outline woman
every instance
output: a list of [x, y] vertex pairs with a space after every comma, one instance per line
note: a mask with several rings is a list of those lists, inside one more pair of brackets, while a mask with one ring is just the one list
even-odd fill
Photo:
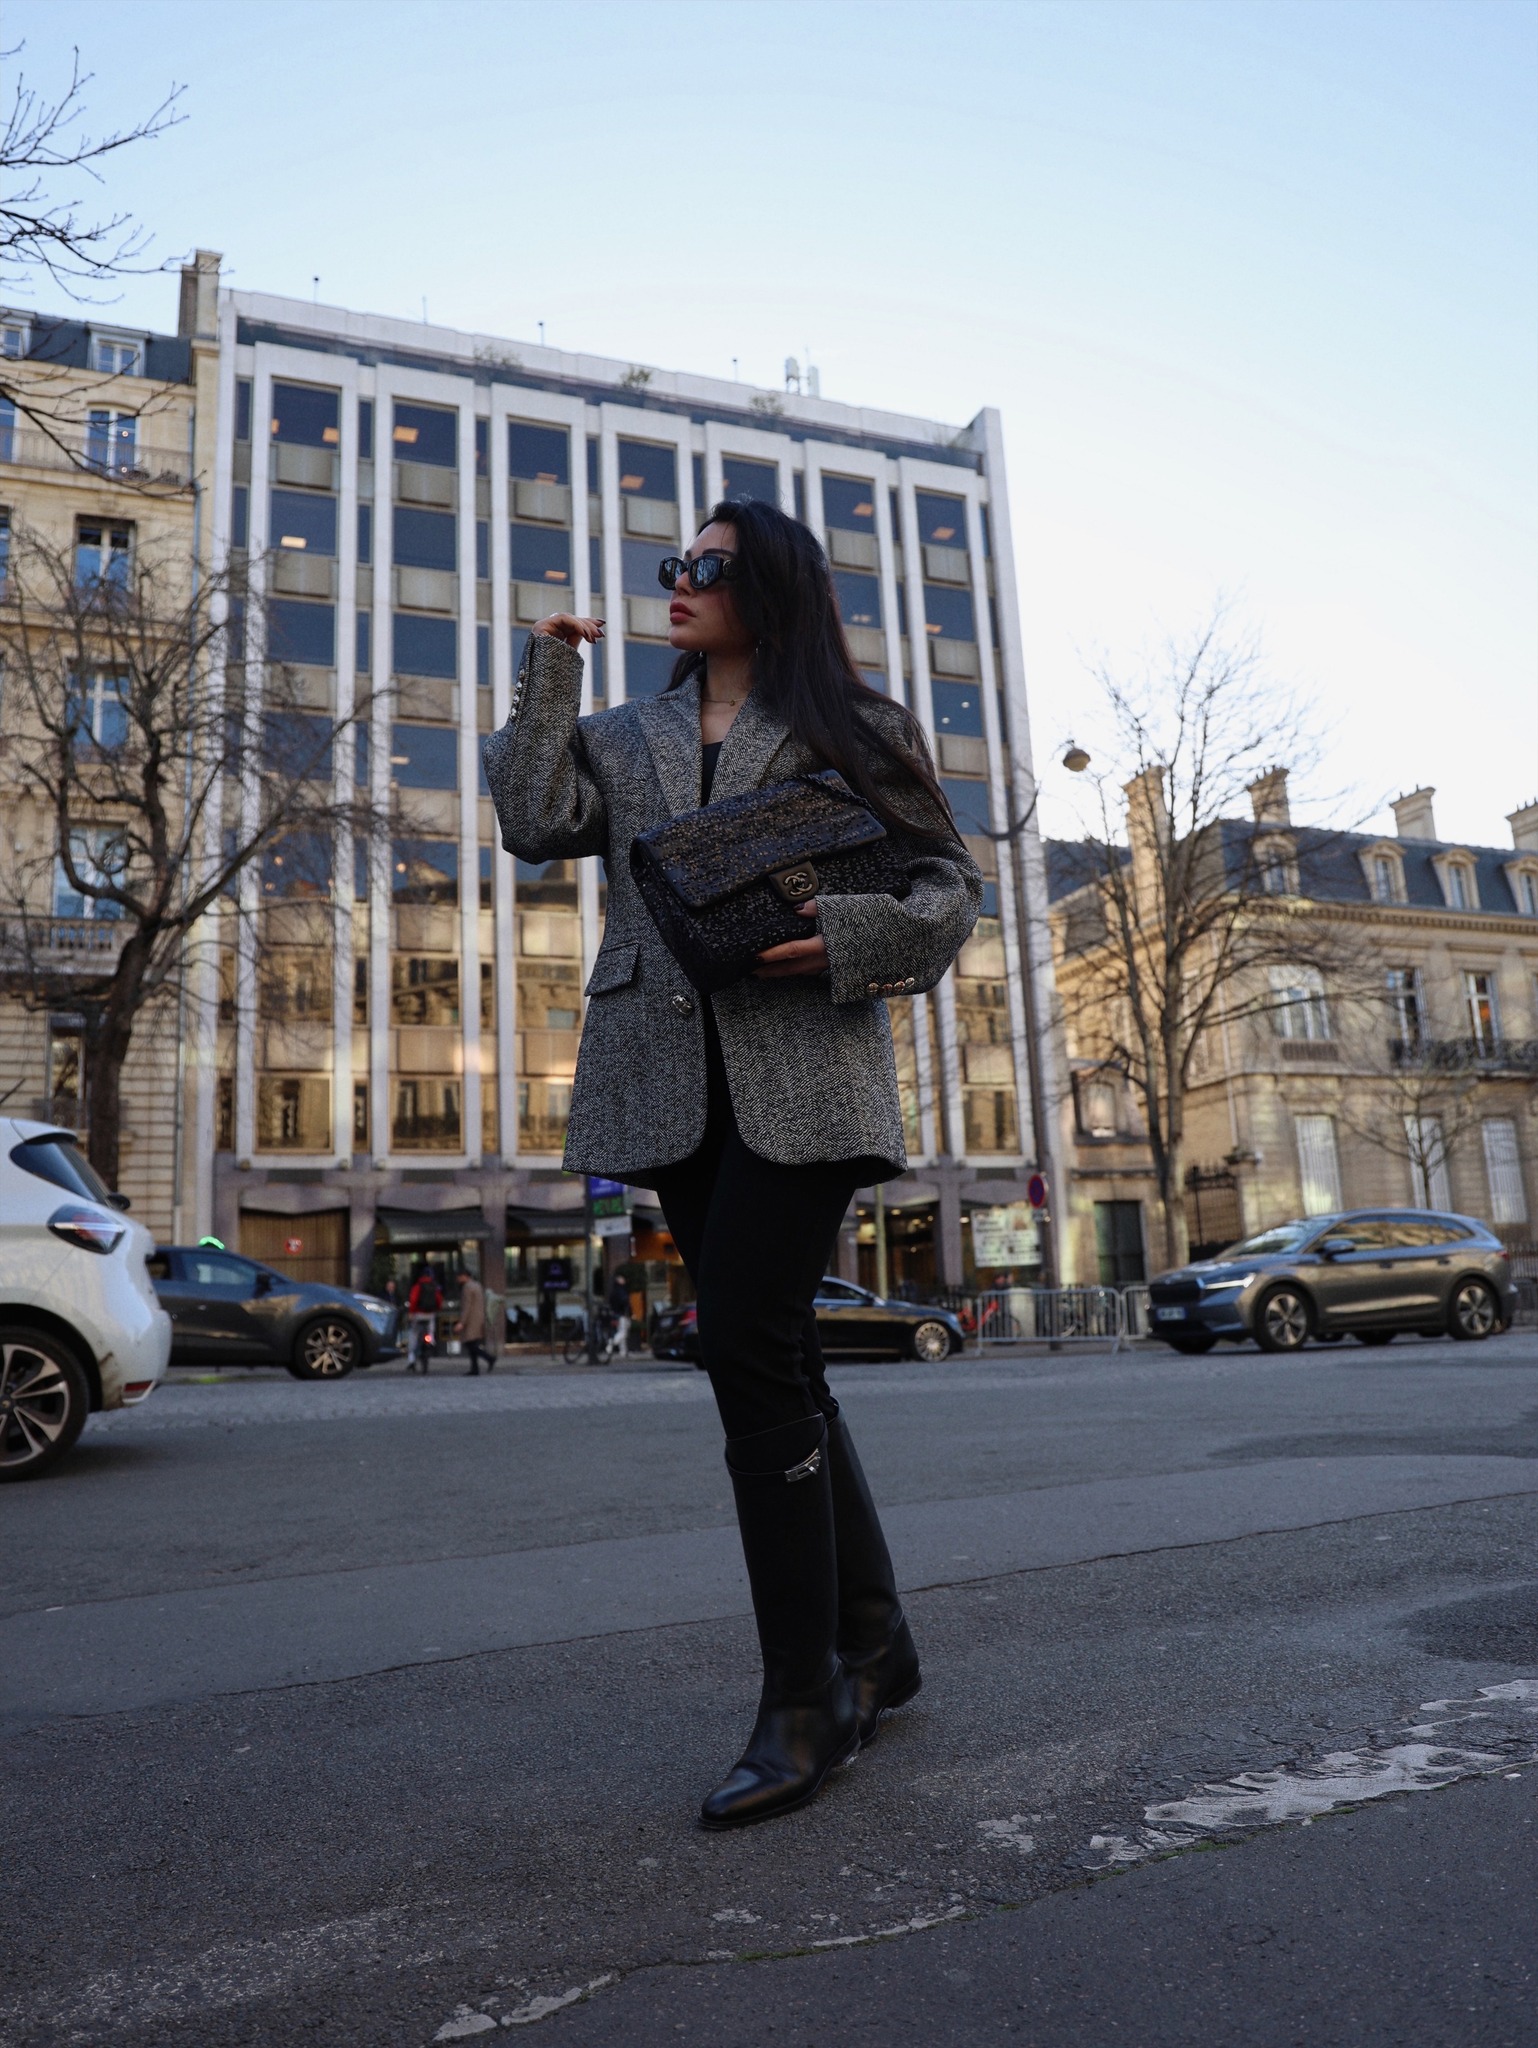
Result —
[[[739, 1826], [801, 1805], [919, 1686], [919, 1668], [874, 1504], [824, 1371], [811, 1304], [854, 1190], [903, 1171], [906, 1158], [886, 998], [936, 984], [976, 922], [982, 879], [959, 839], [911, 715], [864, 684], [847, 650], [825, 555], [810, 529], [762, 503], [719, 504], [686, 556], [662, 563], [677, 661], [668, 691], [578, 721], [582, 645], [602, 638], [602, 621], [558, 615], [533, 630], [505, 727], [484, 743], [485, 770], [508, 850], [531, 862], [602, 855], [608, 872], [607, 926], [591, 977], [568, 1129], [566, 1167], [653, 1188], [696, 1289], [699, 1339], [720, 1414], [765, 1666], [759, 1713], [743, 1757], [702, 1806], [705, 1827]], [[807, 935], [764, 952], [754, 976], [708, 999], [696, 995], [661, 939], [631, 880], [628, 856], [635, 835], [680, 813], [826, 766], [838, 769], [892, 829], [911, 883], [907, 897], [826, 895], [803, 906]]]

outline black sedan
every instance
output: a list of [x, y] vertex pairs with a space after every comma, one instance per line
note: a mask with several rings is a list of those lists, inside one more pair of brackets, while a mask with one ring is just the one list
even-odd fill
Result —
[[297, 1378], [308, 1380], [345, 1376], [355, 1368], [400, 1355], [398, 1306], [381, 1299], [331, 1285], [298, 1281], [236, 1253], [204, 1247], [158, 1247], [149, 1263], [157, 1295], [172, 1319], [172, 1365], [282, 1365]]
[[1309, 1341], [1337, 1341], [1348, 1333], [1367, 1346], [1388, 1344], [1399, 1331], [1477, 1341], [1509, 1325], [1518, 1297], [1504, 1246], [1486, 1226], [1473, 1218], [1422, 1211], [1352, 1211], [1280, 1224], [1205, 1261], [1159, 1276], [1149, 1286], [1152, 1333], [1183, 1353], [1207, 1352], [1220, 1340], [1253, 1340], [1268, 1352], [1295, 1352]]
[[[955, 1315], [942, 1308], [885, 1299], [851, 1283], [829, 1277], [821, 1281], [815, 1302], [818, 1336], [826, 1358], [900, 1357], [935, 1363], [964, 1348], [964, 1333]], [[695, 1303], [663, 1309], [657, 1319], [652, 1344], [653, 1356], [700, 1363]]]

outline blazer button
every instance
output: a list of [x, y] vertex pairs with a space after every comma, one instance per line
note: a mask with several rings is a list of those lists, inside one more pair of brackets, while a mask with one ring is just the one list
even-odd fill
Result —
[[880, 986], [877, 982], [873, 981], [868, 984], [867, 994], [873, 997], [880, 994]]
[[672, 995], [670, 999], [671, 1006], [676, 1013], [682, 1017], [687, 1017], [693, 1014], [694, 1004], [692, 998], [681, 992]]

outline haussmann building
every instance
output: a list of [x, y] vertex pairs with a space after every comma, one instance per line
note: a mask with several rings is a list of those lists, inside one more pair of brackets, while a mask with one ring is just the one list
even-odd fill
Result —
[[[542, 1258], [581, 1258], [581, 1185], [560, 1166], [585, 993], [604, 922], [604, 877], [598, 861], [527, 864], [504, 853], [478, 763], [481, 737], [502, 723], [530, 624], [556, 609], [606, 616], [610, 633], [586, 671], [584, 711], [663, 689], [674, 661], [657, 567], [720, 497], [762, 497], [805, 519], [825, 539], [853, 652], [873, 685], [907, 701], [932, 736], [943, 784], [988, 884], [977, 932], [935, 994], [891, 1003], [912, 1167], [884, 1191], [892, 1284], [967, 1283], [971, 1211], [1020, 1203], [1037, 1156], [1020, 917], [1045, 934], [1045, 899], [1035, 826], [994, 838], [1031, 809], [1031, 756], [999, 415], [986, 409], [962, 429], [837, 402], [227, 289], [219, 294], [219, 386], [212, 538], [264, 586], [269, 635], [319, 715], [372, 705], [356, 744], [336, 747], [334, 773], [359, 775], [399, 821], [388, 849], [339, 854], [323, 887], [269, 859], [249, 881], [251, 916], [229, 920], [228, 948], [262, 958], [228, 961], [201, 1037], [187, 1048], [187, 1087], [200, 1132], [197, 1226], [292, 1271], [361, 1284], [461, 1254], [528, 1306]], [[631, 1251], [665, 1294], [678, 1264], [650, 1197], [638, 1192]], [[866, 1190], [840, 1245], [846, 1276], [875, 1277], [873, 1205]], [[1050, 1015], [1050, 951], [1037, 943], [1031, 992], [1039, 1015]]]

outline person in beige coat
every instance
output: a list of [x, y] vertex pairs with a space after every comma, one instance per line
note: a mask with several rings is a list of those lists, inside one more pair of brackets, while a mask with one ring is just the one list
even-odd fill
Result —
[[488, 1374], [493, 1368], [494, 1357], [485, 1347], [487, 1332], [485, 1291], [479, 1279], [462, 1266], [459, 1273], [459, 1314], [454, 1326], [455, 1332], [461, 1339], [470, 1360], [467, 1376], [478, 1376], [481, 1358], [485, 1356]]

